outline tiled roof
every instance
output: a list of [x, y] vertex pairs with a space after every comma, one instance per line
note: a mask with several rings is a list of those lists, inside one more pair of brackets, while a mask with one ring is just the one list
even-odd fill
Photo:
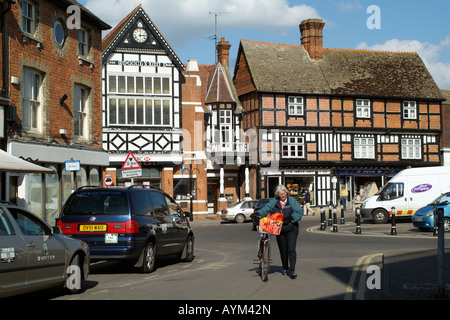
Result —
[[302, 45], [286, 45], [265, 43], [241, 40], [240, 51], [245, 55], [253, 81], [258, 91], [269, 92], [283, 92], [307, 94], [370, 97], [377, 97], [443, 100], [441, 92], [421, 59], [417, 53], [399, 53], [379, 51], [331, 49], [324, 49], [324, 55], [322, 60], [315, 61], [311, 59]]

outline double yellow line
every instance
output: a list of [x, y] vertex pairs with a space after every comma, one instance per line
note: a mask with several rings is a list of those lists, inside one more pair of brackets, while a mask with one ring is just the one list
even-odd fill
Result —
[[[367, 270], [371, 263], [374, 258], [383, 256], [383, 252], [378, 254], [375, 254], [364, 256], [358, 259], [357, 263], [354, 268], [349, 282], [347, 286], [346, 292], [344, 300], [364, 300], [365, 293], [366, 289], [367, 275]], [[357, 278], [358, 274], [360, 274], [357, 289], [355, 291]]]

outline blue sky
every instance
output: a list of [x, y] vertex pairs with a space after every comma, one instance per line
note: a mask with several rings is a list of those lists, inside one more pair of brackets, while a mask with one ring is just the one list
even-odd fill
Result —
[[[223, 37], [232, 44], [230, 58], [233, 69], [240, 39], [287, 44], [300, 44], [299, 22], [309, 18], [322, 18], [326, 23], [324, 34], [324, 48], [365, 49], [395, 51], [413, 51], [419, 53], [441, 89], [450, 89], [450, 23], [448, 17], [450, 10], [450, 1], [446, 0], [308, 0], [140, 0], [78, 0], [94, 13], [113, 27], [137, 6], [141, 3], [150, 17], [185, 64], [189, 58], [197, 59], [200, 64], [215, 64], [214, 41], [209, 38], [214, 34], [214, 15], [209, 12], [220, 12], [218, 19], [218, 38]], [[378, 22], [380, 29], [370, 29], [367, 25], [367, 21]], [[378, 6], [380, 15], [374, 16], [375, 12], [367, 9], [372, 6]], [[371, 20], [377, 16], [381, 19]]]

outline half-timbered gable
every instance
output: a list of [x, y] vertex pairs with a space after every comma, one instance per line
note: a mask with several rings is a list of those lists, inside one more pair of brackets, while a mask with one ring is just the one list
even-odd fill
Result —
[[[312, 192], [317, 198], [316, 204], [324, 204], [329, 201], [336, 201], [335, 189], [338, 183], [345, 183], [351, 192], [370, 181], [376, 182], [379, 187], [394, 173], [409, 166], [440, 165], [441, 107], [442, 97], [439, 89], [417, 53], [401, 53], [355, 50], [339, 50], [322, 48], [322, 29], [324, 24], [321, 20], [313, 19], [301, 23], [301, 32], [317, 39], [308, 44], [302, 34], [302, 45], [282, 45], [241, 40], [234, 77], [235, 86], [243, 106], [244, 128], [258, 127], [261, 146], [270, 150], [274, 161], [279, 160], [279, 171], [261, 169], [261, 180], [268, 182], [262, 188], [270, 197], [275, 184], [282, 183], [295, 185], [315, 191], [323, 190], [327, 192]], [[324, 182], [317, 172], [328, 173]]]
[[[184, 66], [178, 57], [140, 4], [139, 6], [120, 22], [113, 31], [103, 39], [103, 147], [110, 152], [110, 160], [113, 166], [122, 165], [129, 151], [133, 153], [144, 166], [142, 180], [160, 186], [162, 175], [165, 167], [171, 167], [175, 163], [182, 163], [182, 151], [181, 144], [182, 132], [181, 89]], [[118, 172], [117, 179], [122, 176]]]

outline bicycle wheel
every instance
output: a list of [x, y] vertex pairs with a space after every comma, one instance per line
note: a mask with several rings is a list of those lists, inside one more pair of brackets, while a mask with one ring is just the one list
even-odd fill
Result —
[[270, 265], [270, 247], [269, 240], [265, 240], [264, 243], [262, 252], [260, 260], [260, 275], [263, 282], [269, 281], [268, 280], [268, 276]]

